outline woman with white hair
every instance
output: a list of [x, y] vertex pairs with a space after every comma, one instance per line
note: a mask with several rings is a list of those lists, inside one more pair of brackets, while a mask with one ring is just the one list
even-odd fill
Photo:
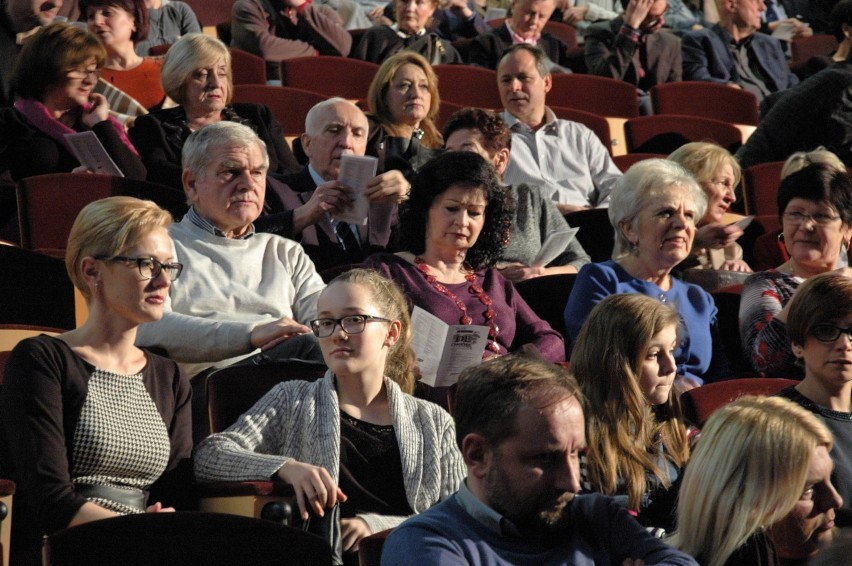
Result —
[[612, 194], [608, 214], [615, 233], [613, 260], [585, 265], [580, 271], [564, 312], [570, 352], [584, 322], [595, 305], [609, 295], [620, 293], [641, 293], [676, 307], [681, 320], [681, 339], [675, 352], [679, 387], [701, 384], [704, 379], [714, 380], [728, 373], [728, 364], [718, 340], [714, 338], [717, 309], [711, 296], [696, 285], [685, 283], [672, 277], [671, 271], [690, 254], [695, 236], [697, 220], [703, 216], [707, 203], [706, 196], [692, 176], [678, 164], [662, 159], [651, 159], [637, 163], [618, 181]]

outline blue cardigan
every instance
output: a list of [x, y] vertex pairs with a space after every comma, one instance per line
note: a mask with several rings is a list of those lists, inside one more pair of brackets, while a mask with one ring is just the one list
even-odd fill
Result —
[[678, 374], [687, 376], [702, 382], [708, 377], [714, 356], [719, 356], [723, 367], [729, 366], [720, 345], [714, 348], [718, 341], [713, 339], [713, 329], [716, 324], [717, 309], [711, 295], [698, 286], [673, 278], [670, 291], [664, 291], [656, 284], [634, 278], [615, 261], [609, 260], [604, 262], [588, 264], [580, 270], [564, 312], [569, 353], [578, 336], [583, 324], [594, 306], [609, 295], [624, 293], [640, 293], [674, 305], [681, 317], [680, 344], [675, 353]]

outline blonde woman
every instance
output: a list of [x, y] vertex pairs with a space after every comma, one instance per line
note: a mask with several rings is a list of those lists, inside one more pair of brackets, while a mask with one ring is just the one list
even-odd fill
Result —
[[841, 500], [830, 480], [832, 437], [825, 425], [810, 412], [783, 398], [744, 397], [715, 412], [707, 422], [683, 479], [677, 508], [678, 530], [668, 543], [692, 555], [704, 566], [778, 565], [773, 536], [790, 536], [767, 526], [801, 524], [802, 510], [821, 520], [823, 540], [830, 540], [835, 508], [840, 506]]

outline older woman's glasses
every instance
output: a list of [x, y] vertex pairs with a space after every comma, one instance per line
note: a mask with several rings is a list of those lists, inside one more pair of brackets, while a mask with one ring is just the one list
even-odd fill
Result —
[[841, 328], [831, 324], [819, 324], [812, 327], [810, 334], [816, 339], [822, 342], [833, 342], [837, 340], [841, 333], [845, 334], [852, 341], [852, 327], [848, 328]]
[[364, 331], [367, 322], [393, 322], [388, 319], [370, 315], [352, 315], [336, 319], [328, 318], [314, 320], [310, 322], [313, 333], [319, 338], [324, 338], [332, 335], [338, 323], [345, 333], [352, 335], [361, 333]]
[[826, 214], [815, 214], [811, 215], [796, 211], [794, 212], [787, 212], [783, 213], [784, 220], [796, 224], [803, 224], [811, 220], [814, 224], [823, 226], [832, 223], [840, 217]]
[[122, 262], [127, 263], [136, 263], [139, 272], [142, 277], [146, 279], [156, 279], [164, 270], [171, 281], [178, 279], [183, 269], [183, 264], [177, 262], [167, 263], [163, 263], [151, 257], [138, 257], [116, 256], [111, 257], [99, 256], [95, 258], [102, 261]]
[[74, 79], [81, 80], [85, 79], [90, 78], [94, 81], [100, 80], [101, 73], [101, 69], [97, 68], [95, 69], [71, 69], [66, 72], [66, 77], [70, 79]]

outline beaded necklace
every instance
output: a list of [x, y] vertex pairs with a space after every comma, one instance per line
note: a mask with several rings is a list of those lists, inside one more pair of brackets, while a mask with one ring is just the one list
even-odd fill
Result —
[[[475, 284], [476, 276], [472, 271], [463, 275], [470, 284], [468, 291], [476, 297], [486, 308], [484, 316], [489, 326], [489, 341], [487, 348], [496, 353], [500, 353], [499, 346], [496, 341], [499, 331], [499, 327], [496, 322], [496, 316], [492, 306], [492, 301], [481, 286]], [[465, 325], [472, 325], [473, 321], [464, 302], [444, 285], [438, 281], [436, 277], [429, 273], [429, 268], [421, 257], [416, 256], [414, 260], [416, 267], [424, 274], [426, 281], [441, 293], [451, 299], [462, 313], [458, 323]]]

